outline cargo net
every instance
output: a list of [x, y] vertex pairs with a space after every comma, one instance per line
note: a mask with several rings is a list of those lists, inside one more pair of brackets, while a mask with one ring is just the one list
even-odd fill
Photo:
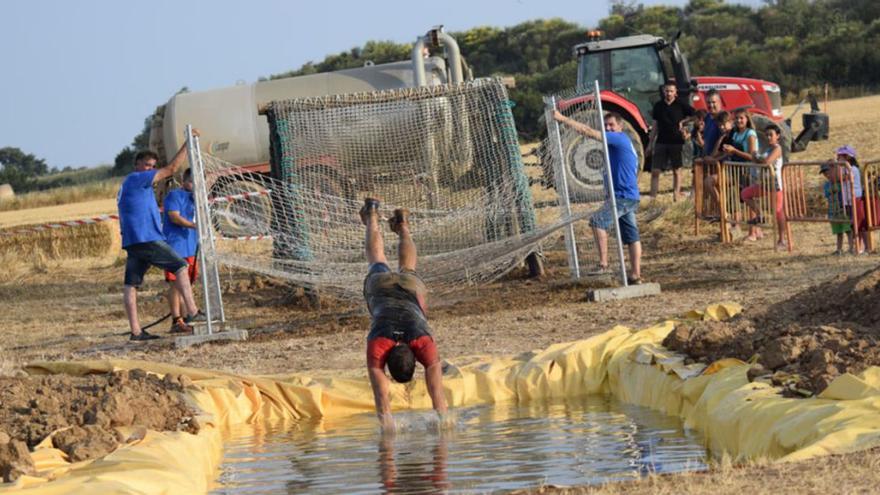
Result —
[[[625, 278], [622, 268], [617, 233], [618, 223], [613, 220], [610, 186], [606, 172], [607, 164], [605, 150], [603, 113], [597, 103], [597, 91], [591, 87], [570, 89], [544, 98], [547, 138], [543, 140], [536, 153], [546, 179], [556, 191], [559, 219], [583, 217], [608, 220], [597, 222], [605, 227], [607, 237], [607, 262], [608, 271], [603, 273], [619, 281]], [[593, 274], [601, 265], [598, 247], [587, 222], [571, 223], [564, 231], [569, 265], [574, 277]], [[586, 136], [575, 129], [571, 122], [587, 125], [601, 134], [598, 139]], [[567, 123], [557, 123], [553, 116], [554, 109], [571, 120]], [[631, 139], [638, 139], [637, 135], [630, 129], [624, 129]]]
[[[364, 229], [358, 214], [365, 197], [381, 198], [380, 216], [389, 217], [394, 208], [409, 208], [412, 234], [418, 250], [418, 272], [435, 293], [493, 280], [522, 263], [527, 255], [539, 249], [540, 242], [570, 219], [555, 218], [539, 228], [523, 163], [506, 90], [498, 80], [481, 80], [460, 84], [272, 102], [265, 111], [270, 125], [271, 177], [248, 172], [209, 155], [202, 155], [210, 199], [212, 223], [223, 239], [218, 242], [217, 257], [219, 263], [276, 276], [301, 284], [349, 295], [359, 295], [367, 266], [364, 255]], [[393, 270], [397, 267], [397, 237], [384, 224], [385, 251]]]

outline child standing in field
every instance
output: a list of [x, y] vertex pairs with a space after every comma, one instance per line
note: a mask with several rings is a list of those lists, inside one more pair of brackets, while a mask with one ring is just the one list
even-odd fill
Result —
[[867, 225], [860, 168], [856, 156], [856, 150], [850, 145], [844, 145], [835, 151], [836, 155], [837, 171], [840, 177], [842, 203], [847, 217], [852, 220], [853, 228], [857, 227], [858, 237], [854, 236], [852, 231], [847, 234], [850, 241], [850, 253], [855, 254], [864, 254], [867, 244]]
[[[775, 213], [778, 229], [777, 249], [783, 249], [787, 248], [784, 238], [784, 234], [786, 226], [786, 219], [784, 211], [784, 200], [782, 174], [783, 158], [782, 149], [778, 142], [781, 132], [779, 127], [771, 124], [766, 128], [765, 133], [768, 143], [768, 147], [756, 156], [756, 162], [770, 166], [773, 179], [773, 194], [775, 194]], [[756, 182], [743, 189], [741, 196], [742, 201], [746, 203], [752, 212], [752, 218], [747, 222], [753, 230], [750, 234], [750, 241], [764, 236], [759, 226], [764, 220], [761, 215], [758, 199], [764, 194], [763, 189], [765, 185], [760, 182]]]
[[842, 222], [836, 221], [846, 216], [841, 199], [841, 186], [836, 172], [830, 163], [821, 164], [820, 173], [825, 177], [826, 181], [823, 186], [823, 192], [825, 197], [828, 202], [828, 217], [831, 222], [831, 232], [836, 235], [836, 251], [833, 253], [838, 256], [843, 255], [843, 243], [844, 233], [849, 238], [850, 250], [853, 242], [851, 226], [849, 222]]

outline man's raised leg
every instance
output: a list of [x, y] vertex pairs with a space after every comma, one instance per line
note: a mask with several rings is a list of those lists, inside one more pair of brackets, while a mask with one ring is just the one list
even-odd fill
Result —
[[375, 263], [383, 263], [387, 264], [387, 259], [384, 252], [384, 242], [381, 231], [379, 227], [379, 217], [377, 208], [366, 204], [374, 200], [378, 205], [378, 201], [368, 197], [360, 213], [361, 219], [366, 228], [365, 237], [365, 255], [368, 263], [371, 265]]
[[394, 211], [394, 217], [389, 221], [392, 231], [399, 236], [398, 248], [399, 266], [399, 270], [415, 271], [417, 262], [417, 249], [411, 235], [408, 220], [408, 211], [404, 209], [399, 209]]

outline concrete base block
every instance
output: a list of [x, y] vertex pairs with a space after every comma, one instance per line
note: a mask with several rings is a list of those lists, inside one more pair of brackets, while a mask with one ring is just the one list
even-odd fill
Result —
[[193, 345], [208, 342], [229, 340], [242, 341], [247, 340], [248, 332], [244, 330], [226, 328], [222, 331], [211, 334], [196, 334], [176, 337], [174, 343], [174, 348], [184, 348]]
[[588, 290], [586, 294], [589, 301], [596, 302], [633, 298], [647, 296], [657, 295], [661, 293], [661, 286], [657, 283], [644, 283], [646, 284], [632, 285], [625, 287], [608, 288]]

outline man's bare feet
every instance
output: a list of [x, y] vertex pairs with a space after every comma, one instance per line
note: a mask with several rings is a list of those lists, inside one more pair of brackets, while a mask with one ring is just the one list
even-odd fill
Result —
[[368, 225], [370, 221], [371, 217], [376, 216], [374, 217], [378, 218], [378, 209], [380, 205], [380, 201], [378, 199], [370, 197], [366, 197], [364, 201], [364, 205], [360, 211], [360, 217], [364, 225]]
[[389, 224], [391, 231], [399, 235], [400, 235], [403, 227], [408, 227], [408, 220], [409, 212], [406, 208], [394, 210], [394, 214], [389, 220]]

